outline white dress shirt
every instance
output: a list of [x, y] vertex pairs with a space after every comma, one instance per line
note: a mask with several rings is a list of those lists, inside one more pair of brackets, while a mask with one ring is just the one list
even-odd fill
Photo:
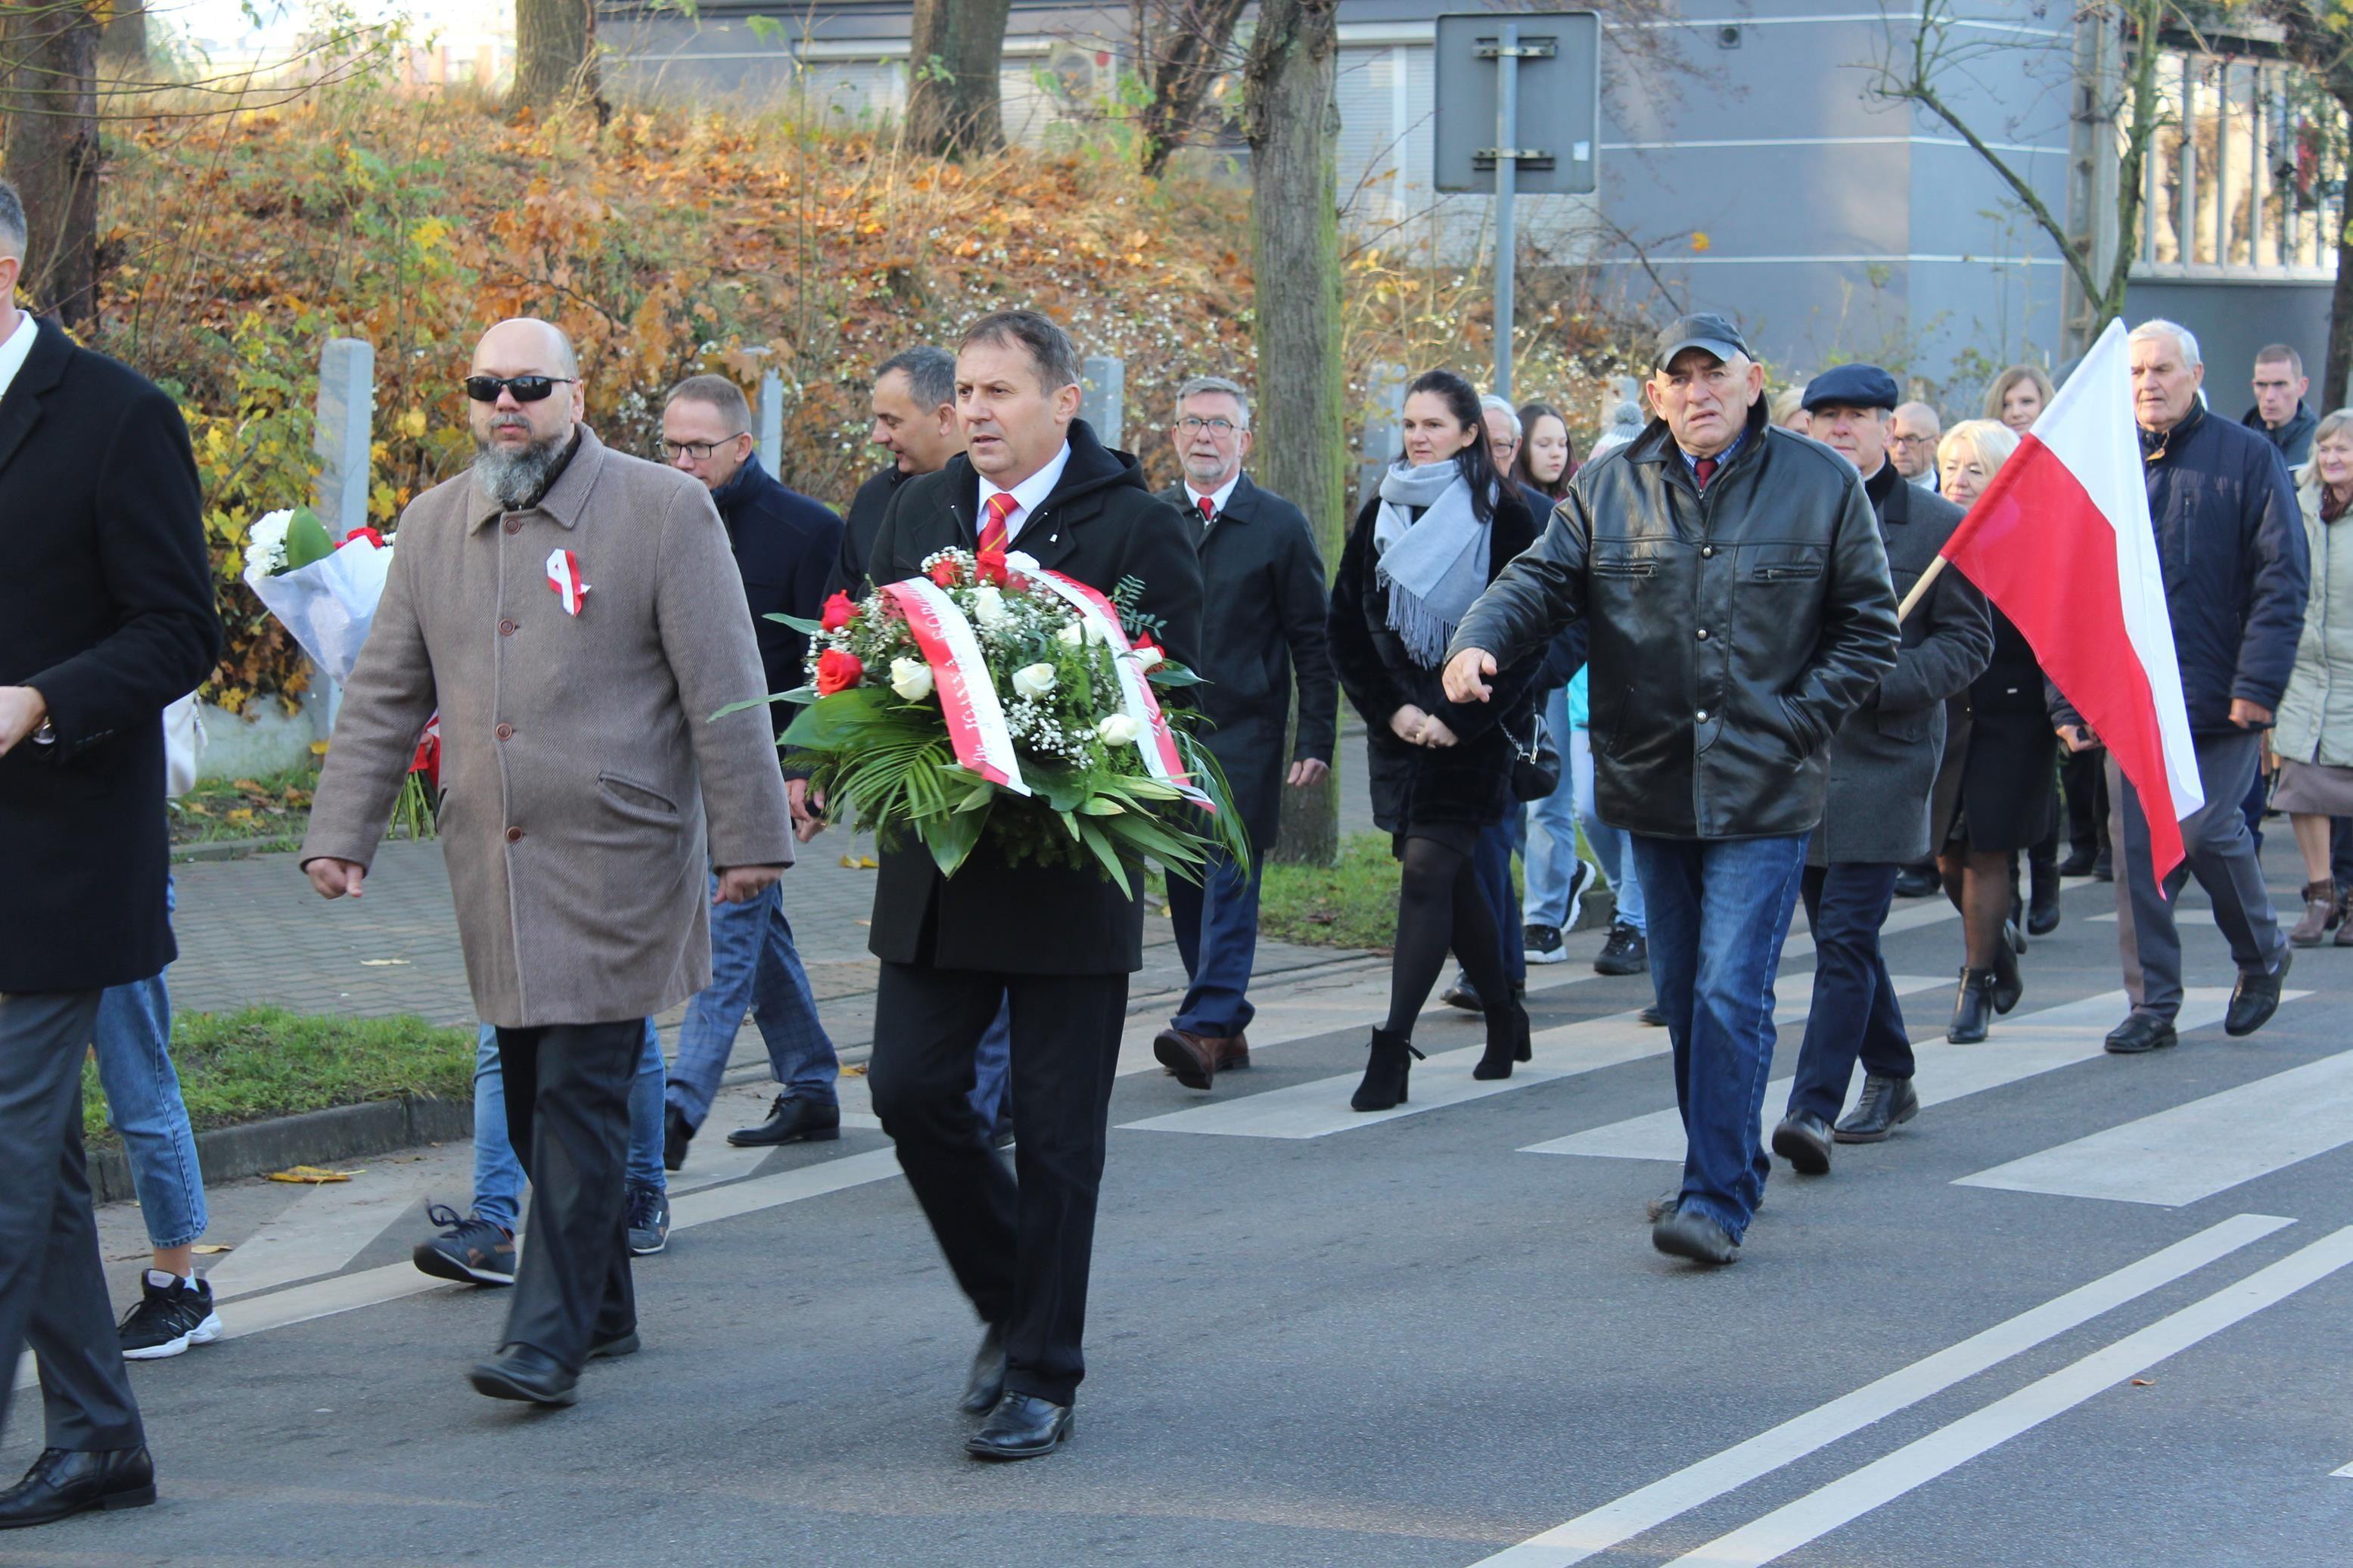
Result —
[[1202, 492], [1187, 479], [1186, 489], [1195, 513], [1198, 514], [1201, 501], [1205, 497], [1212, 502], [1212, 519], [1223, 519], [1229, 500], [1238, 486], [1241, 472], [1238, 468], [1235, 474], [1213, 492]]
[[5, 342], [0, 342], [0, 397], [5, 397], [15, 378], [28, 357], [38, 333], [35, 321], [30, 313], [19, 310], [17, 327]]
[[1017, 505], [1008, 516], [1006, 525], [1008, 547], [1018, 537], [1028, 519], [1053, 490], [1067, 465], [1071, 451], [1066, 440], [1055, 457], [1030, 477], [1011, 487], [1009, 491], [979, 475], [979, 510], [976, 521], [976, 528], [986, 527], [989, 500], [998, 493], [1010, 493]]

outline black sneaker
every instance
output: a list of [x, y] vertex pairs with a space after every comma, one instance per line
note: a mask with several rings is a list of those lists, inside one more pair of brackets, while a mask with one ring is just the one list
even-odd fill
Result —
[[1579, 858], [1574, 865], [1565, 914], [1560, 929], [1571, 931], [1577, 929], [1582, 911], [1582, 898], [1597, 879], [1598, 870], [1592, 863]]
[[1528, 924], [1524, 929], [1524, 945], [1526, 962], [1530, 963], [1546, 964], [1562, 962], [1567, 958], [1560, 927], [1540, 924]]
[[1630, 975], [1646, 972], [1648, 968], [1647, 943], [1644, 936], [1623, 923], [1613, 924], [1605, 945], [1594, 962], [1594, 969], [1599, 974], [1612, 976]]
[[428, 1223], [444, 1227], [440, 1235], [416, 1247], [411, 1258], [419, 1270], [436, 1278], [495, 1286], [513, 1285], [517, 1249], [511, 1231], [472, 1214], [462, 1217], [446, 1205], [428, 1205]]
[[629, 1184], [627, 1195], [628, 1245], [633, 1256], [657, 1255], [665, 1249], [670, 1219], [665, 1192], [649, 1184]]
[[207, 1281], [184, 1279], [151, 1268], [143, 1277], [142, 1300], [122, 1319], [118, 1330], [122, 1357], [128, 1360], [161, 1359], [180, 1355], [192, 1346], [217, 1341], [223, 1331], [222, 1321], [215, 1310], [213, 1293]]

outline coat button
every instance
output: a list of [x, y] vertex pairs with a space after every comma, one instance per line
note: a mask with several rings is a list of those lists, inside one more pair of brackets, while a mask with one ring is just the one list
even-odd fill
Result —
[[1696, 630], [1696, 639], [1704, 641], [1707, 639], [1709, 636], [1708, 629], [1703, 626]]
[[1702, 554], [1704, 559], [1712, 559], [1715, 552], [1713, 546], [1709, 545], [1703, 548]]
[[497, 726], [494, 732], [497, 740], [503, 742], [510, 740], [514, 732], [512, 724], [501, 722]]
[[519, 629], [517, 622], [511, 618], [506, 618], [500, 621], [498, 627], [499, 634], [503, 637], [511, 637]]
[[[1708, 716], [1704, 710], [1695, 712], [1695, 719], [1697, 722], [1704, 723], [1707, 720]], [[520, 830], [511, 830], [511, 835], [517, 833]]]
[[524, 523], [520, 516], [509, 516], [503, 523], [504, 531], [511, 535], [519, 534]]
[[523, 830], [518, 826], [511, 826], [505, 830], [505, 837], [507, 842], [513, 843], [521, 841], [524, 836]]

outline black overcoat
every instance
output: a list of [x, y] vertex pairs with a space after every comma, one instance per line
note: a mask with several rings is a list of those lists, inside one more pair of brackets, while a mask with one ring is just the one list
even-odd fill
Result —
[[0, 404], [0, 685], [31, 685], [47, 703], [54, 742], [26, 742], [0, 758], [0, 992], [86, 991], [142, 980], [160, 973], [176, 954], [164, 905], [168, 855], [161, 710], [209, 676], [221, 646], [195, 462], [181, 414], [167, 395], [124, 365], [74, 345], [53, 322], [41, 321], [33, 349]]
[[[943, 877], [928, 851], [914, 842], [882, 850], [869, 950], [886, 962], [1019, 974], [1110, 974], [1141, 968], [1143, 908], [1141, 868], [1132, 876], [1137, 894], [1124, 895], [1092, 861], [1077, 867], [1005, 863], [984, 840], [953, 879]], [[1182, 515], [1149, 490], [1134, 457], [1103, 447], [1084, 420], [1069, 426], [1070, 459], [1053, 491], [1020, 525], [1011, 547], [1039, 563], [1109, 594], [1126, 577], [1143, 584], [1137, 610], [1160, 622], [1161, 646], [1172, 660], [1198, 668], [1203, 588], [1197, 552]], [[944, 549], [975, 547], [979, 479], [961, 453], [937, 472], [908, 479], [894, 492], [866, 570], [871, 581], [887, 584], [917, 575], [926, 556]]]

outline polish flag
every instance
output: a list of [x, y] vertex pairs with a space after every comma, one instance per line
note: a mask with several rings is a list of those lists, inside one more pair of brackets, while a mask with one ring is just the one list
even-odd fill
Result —
[[2107, 748], [2137, 794], [2148, 821], [2153, 873], [2160, 883], [2184, 858], [2178, 823], [2204, 804], [2189, 731], [2134, 416], [2126, 326], [2114, 320], [1957, 527], [1941, 552], [2011, 619], [2031, 646], [2044, 672]]

